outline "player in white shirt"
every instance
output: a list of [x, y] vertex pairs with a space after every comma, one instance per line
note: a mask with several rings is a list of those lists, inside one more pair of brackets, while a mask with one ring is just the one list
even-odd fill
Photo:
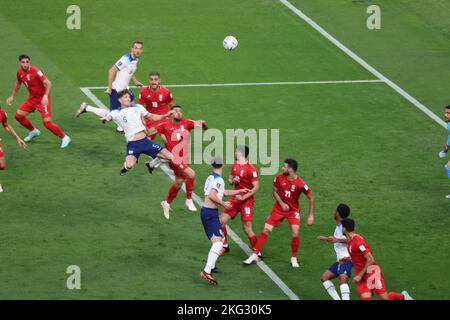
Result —
[[[348, 285], [348, 281], [351, 276], [351, 270], [353, 266], [347, 248], [347, 241], [346, 237], [343, 233], [342, 226], [342, 220], [348, 217], [350, 213], [350, 208], [344, 204], [339, 204], [334, 214], [334, 218], [337, 224], [334, 235], [329, 237], [321, 236], [317, 237], [319, 241], [333, 243], [336, 254], [336, 262], [329, 267], [324, 273], [321, 278], [323, 285], [331, 297], [335, 300], [341, 300], [341, 298], [337, 292], [333, 283], [331, 280], [335, 278], [339, 278], [340, 288], [342, 300], [350, 300], [350, 289]], [[339, 262], [344, 260], [346, 262]]]
[[[143, 42], [138, 40], [133, 42], [131, 49], [131, 52], [124, 55], [109, 69], [108, 76], [108, 86], [105, 92], [110, 98], [110, 110], [112, 111], [120, 108], [120, 103], [118, 99], [118, 93], [124, 90], [129, 90], [129, 85], [130, 81], [133, 81], [134, 85], [141, 88], [143, 84], [137, 80], [135, 74], [137, 67], [138, 60], [143, 51]], [[80, 108], [84, 106], [85, 111], [94, 113], [98, 115], [96, 108], [89, 105], [83, 102]], [[124, 130], [118, 124], [117, 132], [123, 133]], [[132, 104], [134, 101], [134, 95], [132, 91], [130, 91]], [[78, 112], [76, 115], [79, 116]]]
[[[120, 109], [113, 110], [109, 112], [104, 109], [96, 108], [95, 113], [100, 116], [103, 123], [113, 121], [124, 129], [125, 137], [127, 141], [127, 153], [124, 165], [119, 173], [123, 175], [135, 166], [142, 152], [153, 158], [158, 157], [170, 161], [174, 159], [173, 154], [163, 147], [151, 141], [147, 136], [146, 128], [143, 123], [142, 118], [149, 119], [155, 121], [161, 120], [168, 117], [174, 113], [173, 109], [164, 115], [157, 115], [149, 113], [144, 107], [138, 104], [132, 104], [131, 99], [131, 95], [128, 90], [124, 90], [118, 93], [118, 98], [121, 105]], [[85, 107], [84, 111], [80, 111], [80, 114], [87, 111]]]
[[201, 209], [201, 219], [206, 234], [212, 245], [208, 255], [207, 261], [204, 270], [200, 273], [200, 277], [212, 285], [217, 285], [218, 283], [212, 276], [211, 274], [215, 269], [216, 262], [223, 246], [222, 237], [222, 228], [219, 217], [218, 205], [231, 210], [231, 204], [222, 200], [223, 196], [232, 196], [244, 192], [248, 192], [248, 189], [232, 190], [225, 190], [225, 182], [221, 176], [223, 168], [223, 160], [219, 157], [215, 157], [211, 163], [213, 173], [208, 177], [205, 183], [204, 190], [205, 197], [203, 206]]

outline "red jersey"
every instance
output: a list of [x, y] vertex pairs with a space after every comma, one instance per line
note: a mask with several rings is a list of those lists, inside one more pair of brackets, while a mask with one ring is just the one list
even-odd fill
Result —
[[5, 110], [0, 108], [0, 124], [1, 122], [3, 126], [6, 126], [7, 124], [7, 115], [5, 111]]
[[[347, 243], [347, 248], [349, 253], [357, 275], [364, 267], [366, 263], [365, 255], [372, 252], [371, 248], [365, 240], [359, 234], [355, 234], [353, 238]], [[374, 264], [377, 265], [376, 261]]]
[[42, 82], [47, 78], [40, 69], [35, 67], [31, 66], [28, 71], [24, 71], [23, 69], [19, 69], [17, 73], [17, 80], [22, 83], [27, 87], [29, 94], [30, 98], [37, 98], [42, 99], [45, 93], [46, 89]]
[[[238, 184], [235, 185], [235, 190], [242, 189], [253, 189], [253, 182], [259, 181], [258, 173], [256, 168], [248, 162], [241, 166], [238, 162], [235, 162], [232, 167], [230, 174], [239, 180]], [[252, 196], [245, 201], [253, 200], [255, 196]]]
[[161, 115], [165, 114], [169, 112], [169, 104], [173, 103], [173, 96], [171, 92], [164, 86], [160, 86], [158, 90], [154, 91], [149, 87], [145, 87], [141, 90], [139, 100], [139, 104], [143, 105], [147, 110], [149, 112], [153, 114]]
[[[284, 174], [280, 174], [274, 179], [273, 186], [278, 189], [278, 194], [283, 202], [289, 206], [289, 211], [293, 211], [300, 212], [299, 200], [301, 193], [309, 194], [311, 191], [304, 181], [299, 177], [291, 181]], [[274, 208], [280, 211], [283, 211], [280, 204], [276, 200]]]
[[[170, 120], [157, 125], [156, 129], [161, 136], [164, 135], [165, 139], [165, 147], [170, 151], [174, 150], [174, 157], [183, 157], [184, 155], [183, 149], [189, 150], [190, 135], [190, 131], [195, 128], [195, 121], [187, 119], [182, 118], [180, 122], [177, 123]], [[173, 149], [177, 146], [176, 150]]]

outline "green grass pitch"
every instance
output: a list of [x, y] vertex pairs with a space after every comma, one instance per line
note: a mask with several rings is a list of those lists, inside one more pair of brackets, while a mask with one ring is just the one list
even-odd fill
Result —
[[[53, 83], [52, 97], [54, 119], [72, 138], [72, 144], [67, 150], [59, 150], [59, 140], [42, 126], [39, 113], [30, 117], [43, 134], [23, 152], [7, 134], [0, 131], [8, 167], [0, 176], [5, 192], [0, 195], [0, 299], [288, 299], [286, 295], [256, 266], [243, 267], [244, 252], [231, 241], [231, 253], [218, 261], [225, 273], [218, 275], [219, 287], [210, 287], [198, 278], [210, 245], [204, 234], [198, 214], [189, 213], [185, 208], [183, 192], [175, 201], [171, 220], [164, 220], [159, 204], [165, 197], [170, 184], [169, 178], [160, 170], [150, 177], [141, 164], [124, 178], [117, 175], [126, 149], [123, 137], [115, 134], [113, 125], [102, 126], [93, 115], [77, 119], [72, 115], [80, 103], [87, 99], [79, 87], [105, 86], [107, 71], [137, 37], [145, 42], [145, 50], [138, 64], [137, 78], [144, 82], [150, 70], [159, 70], [165, 83], [172, 84], [352, 80], [375, 80], [373, 76], [276, 0], [216, 1], [135, 1], [124, 10], [122, 1], [76, 1], [81, 9], [81, 30], [68, 30], [66, 9], [72, 1], [28, 1], [26, 6], [3, 0], [0, 16], [0, 32], [2, 71], [0, 75], [0, 98], [4, 101], [9, 95], [18, 68], [17, 55], [28, 52], [34, 64], [42, 69]], [[301, 269], [290, 268], [290, 235], [286, 221], [272, 233], [264, 249], [267, 265], [302, 299], [330, 299], [320, 282], [321, 273], [336, 259], [332, 246], [317, 242], [316, 236], [334, 231], [333, 210], [339, 202], [349, 203], [359, 232], [368, 240], [383, 271], [388, 289], [396, 291], [407, 289], [415, 299], [449, 299], [450, 280], [444, 275], [450, 267], [448, 232], [450, 221], [449, 201], [443, 197], [449, 193], [449, 184], [437, 155], [445, 141], [446, 131], [384, 83], [236, 87], [172, 88], [175, 101], [185, 107], [185, 117], [206, 120], [211, 128], [280, 128], [280, 159], [295, 157], [300, 161], [299, 175], [306, 180], [316, 195], [316, 224], [306, 227], [307, 202], [302, 202], [303, 220], [299, 258]], [[382, 15], [382, 30], [368, 30], [366, 9], [373, 1], [327, 0], [291, 0], [296, 6], [358, 55], [440, 116], [448, 103], [450, 15], [450, 1], [378, 0]], [[258, 235], [273, 203], [271, 182], [274, 176], [264, 176], [256, 200], [254, 228]], [[66, 269], [70, 264], [81, 267], [81, 290], [68, 290]], [[27, 95], [23, 87], [12, 107], [6, 107], [12, 125], [22, 137], [27, 133], [14, 119], [14, 112]], [[197, 175], [195, 191], [200, 195], [209, 170], [207, 165], [194, 165]], [[233, 52], [225, 52], [220, 43], [229, 33], [237, 37], [240, 46]], [[246, 239], [238, 219], [230, 224], [242, 239]], [[93, 90], [97, 97], [107, 102], [102, 90]], [[355, 286], [351, 283], [352, 299], [357, 299]]]

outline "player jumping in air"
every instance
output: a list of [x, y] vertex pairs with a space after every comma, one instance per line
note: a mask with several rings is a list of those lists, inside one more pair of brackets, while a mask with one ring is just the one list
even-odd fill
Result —
[[[440, 152], [438, 157], [443, 158], [447, 156], [450, 144], [450, 105], [447, 105], [445, 109], [445, 113], [444, 118], [447, 124], [448, 132], [448, 136], [446, 144], [442, 150]], [[447, 161], [449, 162], [445, 165], [445, 169], [449, 179], [450, 179], [450, 161]], [[449, 194], [445, 197], [450, 200], [450, 194]]]
[[[173, 105], [173, 96], [171, 92], [165, 87], [161, 85], [161, 81], [159, 72], [154, 71], [149, 74], [149, 86], [143, 87], [141, 90], [139, 98], [139, 104], [143, 105], [151, 114], [158, 114], [156, 115], [166, 114]], [[154, 131], [157, 126], [162, 123], [168, 120], [164, 119], [159, 121], [146, 120], [146, 125], [149, 131]], [[149, 135], [152, 140], [156, 137], [156, 133]]]
[[212, 276], [211, 274], [214, 270], [223, 245], [222, 238], [222, 227], [219, 218], [218, 206], [221, 206], [227, 209], [231, 209], [230, 203], [222, 200], [223, 196], [232, 196], [249, 191], [248, 189], [234, 190], [225, 190], [225, 184], [223, 179], [221, 176], [223, 168], [223, 160], [216, 156], [211, 163], [213, 173], [208, 177], [205, 183], [204, 190], [205, 197], [203, 206], [201, 209], [201, 219], [207, 238], [211, 241], [212, 245], [208, 255], [207, 261], [204, 270], [200, 273], [200, 277], [212, 285], [217, 285], [218, 283]]
[[[321, 278], [323, 285], [331, 297], [335, 300], [341, 300], [341, 298], [337, 292], [333, 283], [331, 280], [335, 278], [339, 279], [341, 295], [342, 295], [342, 300], [350, 300], [350, 289], [348, 285], [348, 280], [351, 276], [352, 263], [349, 258], [350, 256], [347, 249], [347, 239], [342, 230], [342, 220], [348, 217], [350, 213], [350, 208], [344, 204], [339, 204], [334, 214], [334, 218], [337, 224], [334, 235], [329, 237], [321, 236], [317, 237], [319, 241], [333, 243], [337, 258], [336, 262], [329, 267], [324, 273]], [[340, 263], [341, 260], [346, 262]]]
[[[169, 190], [167, 198], [161, 204], [165, 216], [168, 217], [171, 209], [171, 204], [177, 195], [183, 184], [184, 181], [186, 185], [186, 206], [191, 211], [197, 211], [192, 199], [192, 195], [194, 188], [195, 171], [188, 165], [190, 145], [190, 131], [194, 129], [207, 129], [205, 121], [201, 120], [196, 121], [183, 118], [182, 107], [178, 105], [171, 107], [173, 113], [168, 120], [159, 123], [156, 128], [149, 131], [150, 133], [156, 130], [161, 136], [165, 143], [165, 147], [173, 154], [175, 158], [169, 165], [173, 171], [175, 176], [175, 180]], [[145, 163], [151, 173], [156, 163], [161, 161], [157, 158], [150, 162]]]
[[[362, 300], [371, 300], [374, 293], [382, 300], [413, 300], [406, 290], [401, 293], [387, 292], [387, 291], [384, 279], [380, 267], [375, 260], [372, 254], [372, 250], [364, 239], [360, 235], [355, 233], [355, 222], [351, 219], [347, 218], [342, 220], [342, 229], [347, 239], [347, 248], [352, 262], [354, 266], [356, 275], [353, 280], [357, 287], [358, 294]], [[341, 263], [348, 261], [348, 258], [341, 259]]]
[[271, 213], [266, 221], [263, 231], [260, 234], [254, 249], [254, 253], [243, 263], [249, 265], [260, 260], [258, 256], [267, 240], [268, 237], [272, 230], [280, 224], [284, 219], [288, 220], [290, 226], [292, 237], [292, 242], [291, 247], [292, 251], [291, 262], [292, 267], [299, 268], [297, 257], [300, 239], [299, 235], [300, 221], [300, 214], [299, 199], [302, 192], [309, 198], [309, 214], [307, 222], [308, 225], [313, 225], [314, 221], [314, 198], [313, 194], [307, 185], [296, 173], [298, 166], [297, 161], [292, 159], [286, 159], [282, 168], [283, 172], [276, 177], [273, 183], [273, 194], [276, 200]]
[[229, 252], [229, 248], [227, 240], [227, 228], [226, 226], [230, 219], [234, 219], [240, 212], [244, 231], [248, 238], [252, 249], [256, 246], [257, 238], [252, 228], [254, 201], [254, 195], [259, 191], [259, 178], [257, 170], [254, 166], [250, 164], [248, 160], [249, 150], [248, 146], [241, 145], [237, 147], [235, 155], [236, 157], [236, 162], [234, 163], [228, 180], [230, 184], [234, 185], [236, 189], [247, 189], [251, 190], [247, 193], [234, 196], [230, 199], [231, 209], [224, 209], [220, 217], [224, 238], [224, 245], [221, 253]]
[[[7, 132], [14, 138], [15, 138], [20, 147], [24, 149], [27, 147], [26, 143], [18, 136], [12, 127], [8, 122], [7, 119], [7, 115], [4, 109], [3, 110], [0, 103], [0, 122], [4, 128], [6, 132]], [[5, 170], [6, 168], [6, 162], [1, 143], [0, 145], [0, 170]], [[0, 192], [3, 192], [3, 188], [0, 182]], [[2, 139], [0, 137], [0, 143]]]
[[6, 105], [11, 106], [20, 88], [22, 83], [27, 87], [29, 94], [28, 98], [19, 108], [15, 114], [15, 119], [24, 127], [29, 130], [29, 134], [24, 139], [25, 142], [29, 142], [40, 136], [41, 132], [27, 119], [27, 115], [38, 109], [42, 117], [44, 126], [55, 135], [62, 139], [61, 148], [65, 148], [69, 145], [71, 141], [70, 137], [63, 132], [59, 126], [52, 122], [52, 118], [51, 99], [50, 92], [52, 85], [50, 81], [39, 68], [32, 66], [30, 56], [23, 54], [19, 56], [20, 69], [17, 73], [17, 78], [13, 88], [11, 96], [6, 101]]
[[[150, 140], [147, 136], [146, 129], [142, 121], [142, 117], [146, 119], [159, 120], [168, 117], [175, 112], [171, 111], [164, 115], [151, 115], [145, 108], [138, 104], [132, 104], [131, 99], [131, 94], [128, 90], [124, 90], [118, 93], [118, 97], [121, 107], [110, 112], [104, 109], [96, 108], [94, 113], [100, 116], [103, 122], [113, 121], [124, 129], [125, 137], [127, 141], [127, 153], [124, 165], [120, 171], [120, 175], [124, 175], [135, 166], [139, 158], [142, 153], [146, 154], [153, 158], [159, 157], [171, 161], [174, 159], [173, 155], [166, 149]], [[79, 115], [87, 111], [86, 106], [82, 107], [76, 112]]]
[[[118, 93], [124, 90], [128, 90], [131, 96], [131, 102], [133, 103], [135, 98], [133, 92], [129, 90], [129, 86], [130, 81], [133, 81], [134, 85], [141, 88], [144, 85], [138, 81], [135, 75], [139, 58], [143, 52], [143, 41], [137, 40], [132, 43], [131, 52], [122, 56], [108, 71], [108, 86], [105, 92], [110, 98], [110, 111], [120, 109], [120, 104], [118, 96]], [[98, 108], [93, 107], [83, 102], [80, 108], [82, 110], [96, 114], [101, 117], [101, 116], [98, 112]], [[123, 133], [124, 129], [118, 125], [116, 132]], [[77, 112], [76, 116], [78, 117], [79, 113]]]

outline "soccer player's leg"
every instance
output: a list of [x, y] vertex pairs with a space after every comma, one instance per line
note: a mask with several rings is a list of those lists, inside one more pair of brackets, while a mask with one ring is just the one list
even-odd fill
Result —
[[35, 138], [40, 136], [40, 131], [36, 128], [32, 124], [27, 117], [29, 113], [34, 112], [35, 110], [35, 104], [29, 97], [19, 108], [16, 112], [15, 115], [15, 119], [24, 127], [29, 131], [29, 134], [24, 139], [25, 142], [29, 142]]
[[353, 266], [352, 262], [350, 261], [346, 261], [345, 263], [341, 264], [338, 265], [338, 276], [340, 285], [340, 289], [342, 300], [350, 300], [350, 288], [348, 284], [348, 282], [351, 277], [351, 270]]
[[321, 277], [321, 281], [325, 289], [328, 293], [333, 299], [334, 300], [341, 300], [340, 296], [339, 296], [333, 283], [331, 280], [337, 277], [337, 272], [338, 264], [337, 262], [332, 265], [325, 271]]
[[185, 181], [184, 177], [175, 174], [175, 178], [174, 182], [169, 189], [168, 194], [166, 199], [161, 202], [161, 206], [163, 209], [163, 213], [166, 218], [167, 219], [171, 218], [170, 217], [171, 204], [176, 197], [179, 191], [182, 187], [184, 181]]
[[368, 286], [366, 279], [362, 278], [356, 285], [357, 285], [357, 291], [359, 296], [361, 300], [372, 300], [372, 291]]
[[257, 239], [256, 235], [253, 230], [252, 226], [253, 216], [253, 209], [254, 205], [251, 203], [244, 203], [239, 209], [241, 213], [241, 218], [243, 229], [248, 238], [251, 248], [254, 249], [256, 245], [257, 241]]
[[187, 164], [183, 162], [177, 166], [179, 171], [181, 171], [181, 175], [185, 178], [186, 192], [186, 201], [185, 203], [187, 208], [192, 212], [196, 212], [198, 210], [197, 209], [194, 204], [192, 199], [192, 195], [194, 190], [195, 178], [195, 171]]
[[216, 209], [202, 207], [200, 216], [207, 237], [212, 243], [204, 270], [200, 272], [200, 277], [212, 285], [217, 285], [218, 283], [211, 275], [212, 271], [215, 269], [217, 260], [219, 258], [221, 249], [223, 245], [222, 240], [222, 230], [218, 214], [218, 210]]
[[291, 249], [292, 253], [291, 260], [291, 264], [293, 268], [299, 268], [299, 265], [297, 260], [298, 250], [300, 242], [299, 232], [300, 226], [300, 216], [299, 212], [290, 212], [287, 218], [290, 226], [292, 238], [291, 243]]
[[235, 204], [233, 201], [229, 201], [232, 206], [233, 207], [229, 209], [223, 208], [222, 213], [220, 219], [222, 228], [223, 238], [223, 246], [221, 254], [222, 255], [229, 252], [230, 251], [229, 246], [227, 239], [227, 225], [229, 221], [235, 218], [238, 213], [238, 211], [235, 206]]
[[[0, 145], [0, 170], [2, 171], [6, 169], [6, 159], [5, 161], [3, 150], [1, 144]], [[0, 184], [0, 192], [3, 192], [3, 189], [1, 183]]]
[[[121, 108], [121, 105], [118, 98], [118, 94], [116, 90], [112, 89], [110, 96], [110, 111], [116, 110]], [[117, 127], [116, 132], [123, 134], [124, 132], [123, 128], [121, 128], [118, 124]]]
[[52, 122], [51, 96], [48, 97], [48, 102], [45, 106], [40, 103], [36, 106], [36, 108], [40, 113], [43, 120], [43, 123], [45, 127], [55, 135], [62, 139], [61, 148], [65, 148], [69, 145], [71, 141], [70, 137], [63, 132], [59, 126]]

